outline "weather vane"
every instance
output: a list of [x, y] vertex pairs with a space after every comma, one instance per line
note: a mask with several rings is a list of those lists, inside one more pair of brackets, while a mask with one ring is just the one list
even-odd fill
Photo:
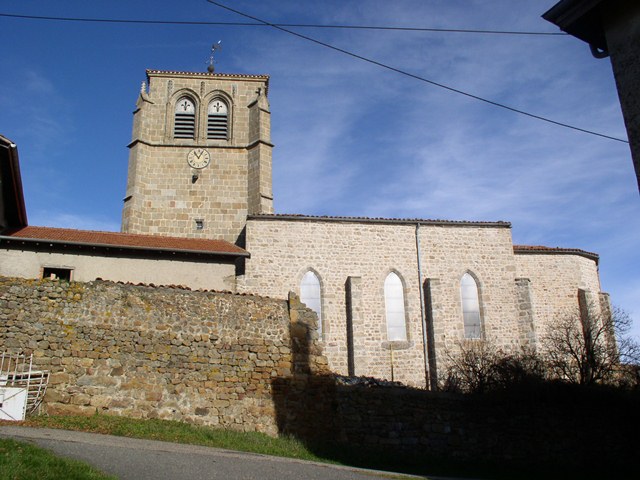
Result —
[[216, 43], [213, 44], [211, 48], [211, 52], [207, 69], [209, 73], [213, 73], [215, 69], [214, 64], [215, 63], [214, 59], [214, 55], [216, 51], [217, 50], [221, 50], [222, 48], [222, 44], [221, 40]]

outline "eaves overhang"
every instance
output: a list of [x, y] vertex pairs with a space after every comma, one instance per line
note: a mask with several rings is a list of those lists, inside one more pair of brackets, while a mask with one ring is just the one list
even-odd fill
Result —
[[594, 261], [598, 266], [599, 260], [599, 256], [598, 254], [580, 249], [574, 248], [551, 247], [541, 246], [515, 245], [513, 246], [514, 254], [535, 255], [577, 255]]
[[250, 253], [243, 249], [238, 248], [238, 250], [233, 252], [190, 249], [185, 249], [154, 247], [98, 243], [71, 241], [41, 238], [28, 238], [16, 236], [0, 235], [0, 245], [17, 246], [21, 245], [35, 247], [56, 247], [73, 251], [99, 251], [112, 252], [116, 251], [127, 252], [135, 252], [140, 254], [149, 253], [164, 255], [196, 256], [213, 258], [217, 257], [236, 258], [242, 257], [246, 258], [250, 257]]
[[2, 195], [0, 202], [2, 209], [0, 221], [6, 225], [0, 224], [0, 232], [9, 228], [18, 228], [26, 226], [28, 223], [19, 163], [18, 149], [16, 144], [0, 134], [0, 195]]
[[605, 33], [603, 26], [603, 10], [604, 6], [615, 2], [617, 0], [609, 0], [609, 2], [602, 0], [562, 0], [542, 15], [542, 18], [556, 25], [563, 31], [581, 40], [602, 51], [607, 51], [607, 43]]

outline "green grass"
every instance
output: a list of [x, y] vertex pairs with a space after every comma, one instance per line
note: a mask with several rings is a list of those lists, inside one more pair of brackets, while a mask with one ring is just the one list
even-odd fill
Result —
[[69, 459], [58, 457], [46, 450], [24, 443], [8, 439], [0, 439], [0, 478], [10, 480], [107, 480], [116, 478], [104, 474], [84, 463]]
[[[320, 462], [341, 465], [406, 473], [425, 473], [425, 458], [417, 463], [390, 459], [386, 452], [351, 449], [342, 445], [330, 444], [308, 445], [296, 438], [285, 436], [273, 437], [257, 432], [242, 432], [202, 426], [168, 420], [140, 419], [97, 414], [90, 416], [37, 416], [24, 421], [20, 425], [43, 428], [56, 428], [178, 443], [189, 444]], [[386, 478], [407, 478], [400, 475], [379, 475]]]
[[92, 416], [42, 416], [34, 417], [21, 424], [27, 426], [73, 430], [106, 434], [112, 435], [197, 445], [299, 459], [327, 462], [327, 459], [315, 455], [299, 440], [289, 437], [280, 437], [276, 438], [257, 432], [242, 432], [199, 426], [175, 421], [148, 419], [135, 419], [123, 417], [104, 415], [94, 415]]
[[[45, 428], [55, 428], [196, 445], [343, 465], [399, 473], [388, 475], [379, 475], [391, 478], [403, 478], [401, 474], [451, 476], [496, 479], [547, 479], [566, 478], [565, 472], [557, 471], [540, 473], [533, 469], [493, 463], [475, 462], [446, 459], [431, 456], [426, 452], [410, 454], [335, 443], [310, 444], [291, 437], [273, 437], [255, 432], [240, 432], [165, 420], [141, 419], [96, 414], [92, 416], [43, 416], [33, 417], [20, 424], [26, 426]], [[0, 475], [0, 479], [11, 478]]]

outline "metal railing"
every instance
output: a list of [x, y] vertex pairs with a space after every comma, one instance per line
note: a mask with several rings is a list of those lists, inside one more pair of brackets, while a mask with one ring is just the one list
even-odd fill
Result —
[[4, 388], [20, 388], [26, 390], [26, 399], [23, 411], [23, 418], [28, 413], [35, 412], [43, 400], [49, 380], [49, 371], [43, 370], [33, 370], [33, 354], [26, 355], [26, 354], [3, 352], [0, 356], [0, 391]]

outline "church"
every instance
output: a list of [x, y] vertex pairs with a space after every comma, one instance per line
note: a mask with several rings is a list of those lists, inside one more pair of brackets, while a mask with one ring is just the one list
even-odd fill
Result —
[[0, 276], [47, 278], [86, 282], [96, 279], [223, 291], [285, 299], [293, 291], [318, 315], [318, 336], [331, 370], [340, 374], [384, 378], [422, 387], [435, 385], [449, 356], [463, 343], [485, 339], [504, 351], [541, 348], [541, 340], [560, 317], [579, 314], [581, 307], [606, 313], [610, 307], [608, 295], [600, 291], [597, 254], [574, 248], [513, 245], [510, 222], [348, 217], [274, 213], [272, 183], [272, 145], [270, 133], [269, 77], [265, 75], [184, 72], [148, 70], [135, 107], [121, 232], [103, 232], [29, 226], [22, 192], [17, 145], [0, 135], [1, 206], [0, 213]]

